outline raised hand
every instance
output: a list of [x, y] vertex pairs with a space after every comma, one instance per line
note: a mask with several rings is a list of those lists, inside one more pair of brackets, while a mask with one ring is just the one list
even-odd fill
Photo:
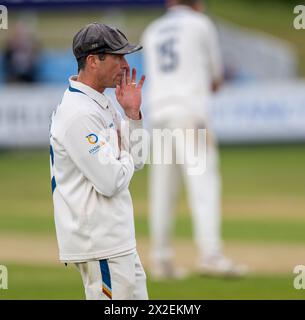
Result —
[[130, 68], [128, 67], [122, 79], [121, 84], [116, 86], [115, 92], [117, 100], [124, 110], [126, 115], [130, 118], [134, 120], [140, 119], [140, 110], [142, 99], [142, 89], [145, 78], [143, 74], [137, 85], [136, 81], [136, 70], [134, 67], [132, 70], [132, 77], [130, 77]]

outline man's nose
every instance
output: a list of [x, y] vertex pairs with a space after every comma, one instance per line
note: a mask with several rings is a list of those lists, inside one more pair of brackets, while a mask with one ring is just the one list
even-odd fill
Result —
[[122, 56], [122, 65], [121, 63], [122, 67], [122, 68], [127, 69], [129, 66], [127, 61], [124, 56], [123, 58]]

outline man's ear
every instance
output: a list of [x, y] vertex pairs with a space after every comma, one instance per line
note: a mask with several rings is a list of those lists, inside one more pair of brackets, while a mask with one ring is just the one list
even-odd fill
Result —
[[98, 57], [95, 55], [88, 55], [86, 59], [86, 65], [92, 69], [96, 69], [97, 67], [97, 61]]

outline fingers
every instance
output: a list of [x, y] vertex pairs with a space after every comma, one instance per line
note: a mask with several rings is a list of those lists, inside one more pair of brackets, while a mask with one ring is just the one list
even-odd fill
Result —
[[132, 70], [132, 78], [131, 83], [133, 83], [131, 84], [136, 83], [136, 70], [134, 67]]
[[142, 75], [142, 76], [137, 86], [137, 88], [141, 89], [144, 83], [145, 79], [145, 75]]
[[140, 80], [137, 86], [136, 83], [136, 77], [137, 75], [136, 68], [132, 68], [131, 77], [130, 76], [130, 68], [131, 67], [127, 66], [123, 75], [120, 88], [121, 89], [124, 91], [126, 86], [130, 86], [131, 85], [132, 87], [141, 89], [143, 85], [145, 80], [145, 76], [143, 75]]
[[123, 71], [123, 77], [122, 77], [120, 86], [124, 91], [124, 89], [126, 86], [126, 69], [124, 73]]
[[125, 72], [126, 79], [125, 77], [126, 80], [125, 81], [126, 85], [130, 85], [131, 80], [130, 79], [130, 68], [128, 65]]

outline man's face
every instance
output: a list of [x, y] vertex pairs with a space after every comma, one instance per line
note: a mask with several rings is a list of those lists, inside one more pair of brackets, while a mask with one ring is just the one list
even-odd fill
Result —
[[115, 85], [120, 85], [123, 78], [124, 74], [128, 68], [129, 67], [127, 62], [123, 55], [107, 54], [105, 54], [104, 59], [105, 60], [99, 61], [97, 70], [98, 76], [100, 83], [102, 83], [104, 87], [113, 88], [117, 86]]

